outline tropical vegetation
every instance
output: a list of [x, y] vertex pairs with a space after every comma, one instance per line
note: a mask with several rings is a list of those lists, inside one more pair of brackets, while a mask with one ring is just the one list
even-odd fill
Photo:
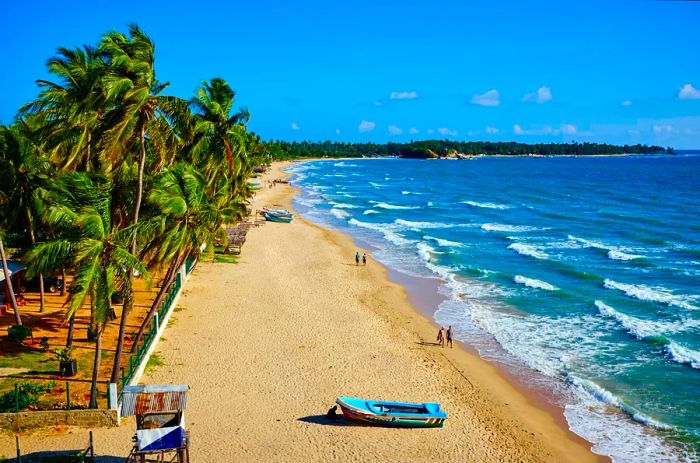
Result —
[[[0, 246], [4, 274], [8, 276], [6, 248], [14, 250], [27, 267], [27, 277], [39, 276], [43, 309], [43, 274], [70, 274], [65, 319], [69, 326], [65, 346], [69, 353], [72, 345], [74, 320], [77, 310], [87, 304], [90, 308], [90, 330], [95, 341], [90, 407], [97, 407], [97, 385], [102, 355], [101, 342], [105, 324], [117, 314], [113, 309], [114, 295], [121, 303], [120, 326], [110, 381], [117, 382], [126, 342], [126, 319], [134, 305], [133, 283], [136, 277], [150, 283], [152, 274], [164, 274], [157, 297], [138, 331], [139, 337], [163, 299], [177, 271], [189, 256], [197, 256], [224, 224], [240, 220], [246, 213], [246, 199], [252, 194], [247, 181], [256, 165], [267, 163], [272, 158], [265, 143], [247, 128], [250, 112], [236, 108], [235, 92], [224, 79], [216, 77], [202, 83], [190, 100], [167, 94], [168, 82], [156, 78], [155, 43], [139, 26], [129, 25], [126, 32], [114, 31], [104, 34], [98, 44], [72, 48], [59, 48], [46, 64], [52, 78], [38, 81], [38, 96], [19, 109], [15, 121], [0, 128]], [[17, 327], [23, 322], [9, 277], [5, 278]]]
[[547, 143], [531, 144], [512, 142], [496, 142], [440, 140], [425, 140], [406, 143], [351, 143], [326, 141], [322, 142], [299, 142], [271, 141], [267, 143], [267, 148], [273, 158], [279, 160], [290, 159], [330, 157], [361, 157], [394, 156], [408, 158], [434, 158], [456, 156], [457, 154], [470, 156], [483, 155], [506, 155], [511, 156], [534, 155], [583, 155], [648, 154], [672, 153], [674, 149], [644, 145], [617, 145], [598, 143]]

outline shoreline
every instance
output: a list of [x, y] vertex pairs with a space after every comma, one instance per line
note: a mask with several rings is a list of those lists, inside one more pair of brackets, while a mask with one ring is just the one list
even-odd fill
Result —
[[[459, 347], [442, 349], [434, 345], [435, 327], [412, 303], [405, 287], [391, 280], [387, 268], [371, 260], [366, 267], [356, 267], [352, 259], [357, 248], [351, 237], [300, 218], [289, 224], [269, 223], [249, 231], [248, 239], [236, 264], [201, 262], [194, 271], [157, 350], [164, 365], [147, 370], [141, 381], [148, 384], [187, 384], [191, 387], [185, 419], [192, 438], [192, 461], [401, 461], [558, 462], [598, 462], [610, 460], [591, 452], [590, 445], [557, 424], [556, 417], [501, 374], [495, 366]], [[325, 413], [338, 395], [416, 402], [439, 401], [449, 415], [444, 428], [417, 430], [362, 426], [326, 420]], [[81, 448], [88, 434], [86, 429], [72, 427], [46, 430], [20, 436], [23, 453]], [[96, 462], [108, 462], [128, 455], [134, 430], [134, 419], [124, 419], [119, 427], [95, 429]], [[280, 183], [271, 189], [263, 188], [254, 197], [254, 207], [278, 204], [289, 208], [297, 189]], [[0, 434], [0, 455], [14, 456], [14, 437]], [[290, 163], [281, 163], [263, 176], [260, 182], [289, 175], [280, 171]]]
[[[593, 453], [591, 449], [593, 444], [569, 429], [564, 413], [564, 408], [554, 400], [546, 390], [527, 383], [525, 379], [510, 371], [503, 365], [497, 362], [489, 362], [481, 357], [476, 348], [463, 341], [456, 340], [456, 350], [461, 351], [458, 356], [469, 356], [469, 359], [461, 359], [463, 363], [482, 362], [489, 367], [494, 369], [495, 374], [506, 381], [518, 391], [525, 398], [529, 405], [550, 415], [556, 425], [567, 434], [567, 438], [579, 445], [583, 445], [598, 462], [611, 462], [610, 456]], [[436, 332], [440, 326], [434, 319], [434, 315], [440, 303], [448, 298], [439, 293], [439, 289], [444, 282], [438, 277], [430, 278], [416, 277], [404, 274], [377, 261], [373, 261], [375, 265], [379, 266], [386, 279], [400, 287], [404, 294], [410, 307], [425, 325], [429, 326]], [[314, 222], [304, 218], [310, 224], [351, 241], [355, 245], [362, 250], [372, 251], [367, 244], [340, 231]], [[352, 160], [356, 158], [321, 158], [290, 161], [296, 163], [313, 161], [342, 160]], [[296, 186], [291, 187], [296, 191], [288, 203], [293, 211], [293, 200], [300, 191]], [[505, 155], [479, 156], [482, 157], [513, 157]], [[282, 170], [288, 179], [291, 175], [286, 170]], [[610, 156], [629, 156], [626, 154]], [[453, 364], [454, 369], [459, 370], [457, 366]], [[564, 157], [578, 157], [568, 155]]]

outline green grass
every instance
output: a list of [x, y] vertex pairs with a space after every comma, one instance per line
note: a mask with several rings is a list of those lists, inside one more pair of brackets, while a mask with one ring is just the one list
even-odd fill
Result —
[[172, 310], [174, 311], [172, 312], [180, 312], [186, 309], [184, 308], [186, 307], [178, 306]]
[[149, 372], [156, 368], [164, 365], [164, 360], [160, 357], [158, 353], [154, 352], [149, 358], [144, 371]]
[[220, 254], [218, 253], [214, 255], [213, 263], [223, 263], [236, 264], [238, 261], [238, 256], [231, 254]]

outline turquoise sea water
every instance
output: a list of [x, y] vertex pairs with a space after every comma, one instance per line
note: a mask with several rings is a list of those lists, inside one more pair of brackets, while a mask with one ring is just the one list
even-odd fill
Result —
[[296, 200], [296, 208], [309, 219], [338, 229], [374, 247], [372, 257], [403, 274], [444, 280], [440, 290], [446, 298], [433, 315], [438, 323], [455, 327], [456, 337], [477, 348], [483, 357], [499, 362], [548, 391], [563, 406], [570, 429], [594, 443], [594, 450], [621, 462], [697, 461], [700, 443], [700, 155], [666, 157], [526, 158], [482, 158], [470, 161], [381, 159], [306, 162], [292, 166], [292, 182], [303, 190]]

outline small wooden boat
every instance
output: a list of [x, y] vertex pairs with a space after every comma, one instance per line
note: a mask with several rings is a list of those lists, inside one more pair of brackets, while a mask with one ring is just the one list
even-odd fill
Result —
[[263, 208], [263, 212], [271, 215], [280, 216], [293, 217], [292, 213], [285, 209], [277, 209]]
[[273, 215], [265, 212], [264, 216], [267, 221], [276, 222], [290, 223], [293, 219], [293, 216], [285, 216]]
[[340, 407], [345, 417], [349, 419], [387, 426], [406, 427], [442, 427], [447, 415], [440, 407], [439, 403], [421, 403], [421, 404], [398, 402], [375, 401], [348, 397], [338, 397], [336, 402]]

